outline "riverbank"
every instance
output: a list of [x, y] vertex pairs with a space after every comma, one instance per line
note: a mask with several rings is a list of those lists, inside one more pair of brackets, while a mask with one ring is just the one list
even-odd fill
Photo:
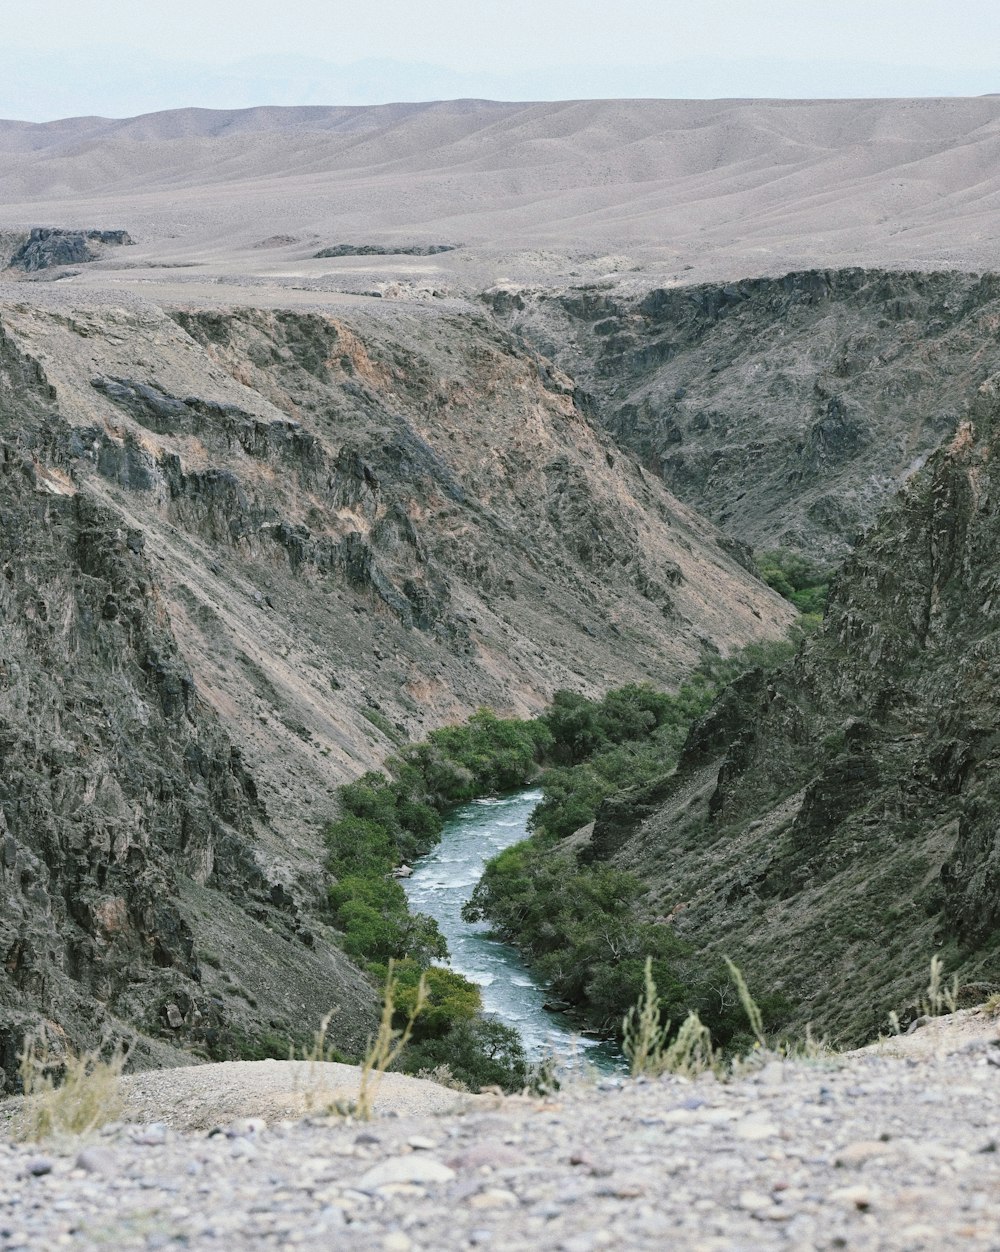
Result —
[[463, 1114], [427, 1117], [399, 1108], [364, 1125], [335, 1117], [263, 1126], [244, 1121], [213, 1134], [179, 1134], [161, 1125], [119, 1127], [84, 1144], [29, 1147], [0, 1143], [0, 1250], [12, 1252], [70, 1245], [88, 1252], [98, 1248], [282, 1249], [331, 1245], [388, 1252], [482, 1248], [551, 1252], [595, 1252], [602, 1248], [660, 1249], [668, 1244], [698, 1250], [851, 1248], [854, 1252], [931, 1252], [942, 1247], [994, 1248], [1000, 1221], [1000, 1086], [993, 1023], [984, 1021], [981, 1037], [959, 1032], [953, 1045], [940, 1025], [933, 1054], [918, 1061], [867, 1053], [816, 1063], [776, 1061], [733, 1082], [601, 1080], [595, 1087], [577, 1083], [549, 1099], [497, 1098]]

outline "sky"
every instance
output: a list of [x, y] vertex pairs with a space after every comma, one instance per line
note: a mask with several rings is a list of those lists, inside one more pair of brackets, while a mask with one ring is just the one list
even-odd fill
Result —
[[178, 107], [236, 108], [262, 104], [357, 104], [464, 97], [537, 100], [594, 97], [780, 97], [976, 95], [1000, 90], [1000, 4], [992, 0], [638, 0], [255, 0], [0, 0], [4, 40], [0, 50], [0, 117], [37, 121], [91, 114], [118, 117]]

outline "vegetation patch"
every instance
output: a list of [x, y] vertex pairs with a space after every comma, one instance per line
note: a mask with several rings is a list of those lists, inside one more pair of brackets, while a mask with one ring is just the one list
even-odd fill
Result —
[[56, 1135], [76, 1135], [89, 1133], [117, 1119], [124, 1108], [119, 1081], [126, 1056], [121, 1048], [104, 1048], [76, 1054], [59, 1031], [54, 1047], [48, 1028], [44, 1026], [26, 1039], [20, 1061], [20, 1073], [24, 1098], [14, 1129], [17, 1139], [37, 1141]]
[[755, 554], [756, 563], [761, 576], [766, 583], [794, 605], [802, 614], [821, 615], [825, 609], [829, 593], [832, 571], [816, 565], [803, 554], [783, 549], [777, 549]]

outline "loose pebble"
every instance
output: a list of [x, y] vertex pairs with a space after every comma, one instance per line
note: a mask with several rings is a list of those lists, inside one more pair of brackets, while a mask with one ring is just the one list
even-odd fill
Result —
[[0, 1252], [118, 1249], [129, 1252], [186, 1247], [195, 1252], [293, 1252], [298, 1248], [356, 1247], [363, 1252], [459, 1252], [470, 1248], [543, 1252], [659, 1251], [668, 1246], [707, 1252], [787, 1252], [838, 1248], [894, 1252], [995, 1246], [1000, 1215], [1000, 1088], [979, 1050], [927, 1059], [918, 1065], [874, 1054], [822, 1062], [775, 1061], [730, 1082], [703, 1084], [678, 1079], [568, 1084], [555, 1099], [509, 1098], [486, 1110], [456, 1115], [379, 1117], [366, 1126], [335, 1116], [272, 1124], [251, 1117], [220, 1126], [215, 1134], [175, 1132], [162, 1122], [113, 1127], [84, 1142], [54, 1140], [41, 1148], [0, 1140]]
[[115, 1153], [107, 1147], [95, 1146], [90, 1146], [80, 1151], [76, 1158], [75, 1167], [92, 1174], [98, 1174], [110, 1177], [115, 1175], [117, 1171], [117, 1159]]
[[517, 1197], [513, 1192], [503, 1189], [489, 1189], [472, 1196], [468, 1202], [470, 1207], [481, 1209], [511, 1207], [516, 1207], [518, 1203]]
[[133, 1142], [145, 1146], [161, 1146], [167, 1143], [169, 1132], [168, 1127], [163, 1123], [153, 1123], [148, 1125], [135, 1127], [132, 1131], [131, 1136]]
[[371, 1190], [395, 1184], [414, 1184], [443, 1183], [451, 1181], [455, 1176], [455, 1171], [438, 1161], [419, 1153], [407, 1156], [390, 1157], [365, 1173], [356, 1185], [361, 1190]]

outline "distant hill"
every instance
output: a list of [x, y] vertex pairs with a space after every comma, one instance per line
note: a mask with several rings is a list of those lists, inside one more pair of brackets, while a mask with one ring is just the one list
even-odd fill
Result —
[[[564, 257], [603, 268], [628, 269], [621, 259], [667, 278], [743, 277], [797, 268], [849, 264], [983, 268], [995, 262], [993, 218], [1000, 189], [1000, 99], [981, 97], [866, 101], [641, 100], [517, 103], [469, 100], [359, 107], [260, 108], [229, 111], [183, 109], [122, 120], [79, 118], [41, 124], [0, 122], [5, 226], [98, 225], [102, 213], [168, 260], [186, 257], [208, 267], [266, 237], [281, 233], [320, 239], [320, 244], [360, 243], [464, 241], [496, 277], [564, 268]], [[450, 259], [448, 273], [458, 280], [469, 271], [469, 259]]]

